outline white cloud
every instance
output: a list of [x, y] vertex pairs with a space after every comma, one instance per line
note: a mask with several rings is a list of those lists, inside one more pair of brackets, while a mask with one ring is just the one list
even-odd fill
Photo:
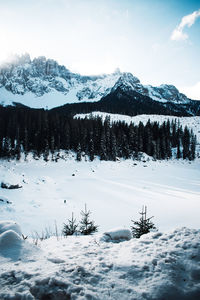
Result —
[[195, 84], [196, 85], [185, 87], [180, 87], [180, 91], [185, 94], [186, 94], [186, 96], [192, 99], [196, 100], [200, 100], [200, 81]]
[[189, 27], [191, 27], [195, 22], [198, 17], [200, 17], [200, 9], [196, 11], [195, 11], [191, 14], [187, 15], [183, 17], [180, 23], [174, 30], [171, 35], [171, 40], [186, 40], [188, 37], [189, 36], [185, 33], [183, 31], [186, 26]]

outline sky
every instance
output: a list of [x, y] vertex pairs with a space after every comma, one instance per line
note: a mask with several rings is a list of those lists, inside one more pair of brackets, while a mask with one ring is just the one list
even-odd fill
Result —
[[172, 84], [189, 97], [200, 100], [200, 0], [167, 0], [48, 0], [0, 0], [0, 62], [15, 54], [29, 53], [32, 58], [43, 55], [56, 60], [72, 71], [84, 74], [92, 74], [111, 73], [118, 67], [121, 71], [130, 72], [144, 84], [159, 85], [163, 83]]

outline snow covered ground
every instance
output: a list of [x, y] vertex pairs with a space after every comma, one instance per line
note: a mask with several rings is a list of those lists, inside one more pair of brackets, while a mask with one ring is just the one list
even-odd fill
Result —
[[[187, 228], [200, 228], [199, 212], [200, 208], [200, 159], [191, 162], [182, 160], [154, 161], [145, 157], [141, 161], [123, 160], [115, 162], [95, 160], [91, 163], [84, 158], [81, 162], [75, 161], [75, 155], [71, 153], [56, 162], [37, 160], [28, 157], [28, 161], [0, 161], [0, 182], [9, 186], [18, 184], [19, 189], [7, 189], [0, 187], [0, 300], [67, 300], [105, 300], [109, 299], [138, 300], [200, 300], [200, 230]], [[99, 227], [99, 232], [93, 236], [53, 237], [42, 241], [34, 239], [37, 235], [44, 236], [55, 232], [55, 223], [60, 234], [63, 226], [73, 211], [76, 219], [80, 221], [80, 211], [84, 209], [85, 202], [92, 213], [91, 217]], [[148, 207], [148, 216], [154, 216], [153, 221], [159, 231], [145, 235], [138, 239], [130, 239], [131, 220], [138, 220], [140, 216], [138, 213], [144, 204]], [[192, 118], [179, 118], [182, 125], [188, 125], [197, 135], [198, 144], [200, 140], [199, 117]], [[124, 116], [125, 121], [146, 122], [149, 116], [131, 117]], [[162, 122], [166, 116], [150, 116], [153, 120]], [[29, 238], [23, 241], [21, 233]], [[121, 241], [125, 233], [127, 241]], [[110, 118], [116, 121], [116, 115]], [[12, 220], [21, 226], [12, 222], [3, 220]]]
[[200, 298], [200, 230], [194, 230], [183, 228], [165, 233], [150, 233], [137, 239], [117, 243], [103, 241], [102, 235], [63, 238], [57, 239], [53, 237], [42, 242], [37, 247], [28, 240], [21, 239], [18, 226], [8, 223], [0, 222], [0, 259], [1, 263], [0, 280], [0, 299], [4, 300], [13, 299], [34, 300], [32, 299], [83, 300], [87, 299], [94, 300], [120, 299], [127, 300], [133, 299], [140, 300], [196, 300]]
[[17, 94], [13, 94], [5, 89], [6, 88], [1, 88], [0, 91], [0, 104], [5, 106], [14, 104], [13, 103], [13, 102], [22, 104], [28, 106], [32, 108], [40, 108], [51, 109], [55, 107], [61, 106], [67, 103], [79, 103], [78, 99], [75, 100], [77, 91], [75, 90], [71, 90], [67, 95], [58, 91], [54, 90], [39, 97], [34, 94], [35, 93], [29, 92], [28, 92], [24, 95]]
[[149, 215], [155, 216], [153, 220], [157, 227], [162, 231], [178, 227], [186, 226], [196, 228], [200, 226], [199, 212], [200, 208], [200, 160], [198, 159], [193, 162], [172, 160], [168, 161], [142, 161], [122, 160], [118, 162], [109, 162], [96, 160], [92, 162], [86, 161], [76, 162], [72, 156], [65, 160], [61, 159], [57, 162], [45, 162], [41, 159], [37, 161], [31, 159], [27, 162], [1, 161], [0, 168], [0, 182], [22, 186], [18, 189], [8, 189], [0, 188], [0, 208], [1, 220], [13, 220], [18, 222], [23, 229], [23, 234], [30, 235], [35, 231], [41, 232], [50, 227], [53, 232], [55, 220], [60, 231], [67, 218], [71, 217], [73, 211], [76, 219], [80, 219], [80, 210], [84, 209], [85, 202], [92, 212], [91, 216], [99, 226], [100, 232], [120, 226], [130, 227], [132, 219], [138, 219], [142, 205], [147, 205]]
[[[0, 161], [0, 182], [9, 186], [18, 184], [19, 189], [7, 189], [0, 187], [0, 300], [55, 300], [86, 300], [128, 299], [141, 300], [200, 300], [200, 230], [191, 228], [200, 228], [199, 212], [200, 208], [200, 159], [191, 162], [182, 160], [154, 161], [145, 157], [141, 161], [123, 160], [115, 162], [95, 160], [91, 163], [84, 158], [81, 162], [75, 161], [75, 155], [71, 153], [56, 162], [37, 160], [28, 157], [28, 161]], [[99, 233], [92, 236], [53, 237], [40, 241], [31, 237], [44, 236], [55, 232], [55, 223], [60, 234], [63, 226], [73, 211], [76, 219], [80, 221], [80, 211], [84, 209], [85, 202], [92, 213], [91, 217], [99, 227]], [[138, 239], [131, 239], [130, 228], [132, 219], [137, 220], [141, 217], [138, 213], [144, 204], [148, 207], [148, 216], [154, 216], [153, 221], [159, 231], [145, 235]], [[197, 135], [198, 143], [200, 142], [199, 117], [192, 118], [179, 118], [182, 125], [188, 125]], [[124, 117], [125, 121], [146, 122], [150, 116], [130, 117]], [[150, 115], [152, 121], [162, 121], [169, 117]], [[122, 116], [113, 115], [110, 120], [122, 119]], [[21, 234], [28, 237], [24, 241]], [[12, 222], [3, 220], [12, 220], [21, 226]]]

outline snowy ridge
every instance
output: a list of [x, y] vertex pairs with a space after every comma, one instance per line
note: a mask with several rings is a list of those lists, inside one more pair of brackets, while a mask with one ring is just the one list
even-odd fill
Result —
[[[189, 103], [189, 99], [183, 94], [179, 92], [179, 91], [176, 87], [172, 85], [163, 84], [158, 87], [154, 87], [149, 85], [144, 86], [144, 89], [147, 89], [147, 91], [146, 95], [153, 99], [154, 100], [164, 102], [170, 101], [178, 104], [185, 104]], [[145, 90], [144, 93], [145, 95]]]
[[84, 76], [70, 72], [65, 66], [59, 65], [54, 59], [47, 59], [42, 56], [31, 60], [29, 55], [27, 54], [16, 58], [14, 61], [0, 66], [0, 104], [5, 105], [12, 105], [14, 102], [23, 104], [33, 108], [46, 108], [50, 109], [56, 107], [69, 103], [90, 102], [98, 101], [119, 87], [123, 90], [135, 91], [151, 98], [156, 101], [165, 102], [171, 101], [177, 104], [185, 104], [191, 101], [177, 90], [175, 86], [171, 85], [162, 85], [158, 87], [154, 87], [149, 85], [142, 85], [137, 77], [135, 77], [130, 73], [124, 72], [123, 74], [118, 68], [114, 73], [95, 76]]
[[0, 67], [0, 103], [4, 105], [9, 105], [15, 102], [20, 103], [35, 108], [44, 108], [48, 107], [49, 109], [69, 103], [78, 103], [81, 101], [99, 101], [104, 96], [108, 94], [113, 86], [120, 76], [120, 72], [119, 70], [111, 74], [95, 76], [83, 76], [71, 72], [63, 66], [60, 65], [55, 61], [51, 59], [47, 59], [43, 56], [31, 60], [29, 55], [25, 55], [16, 58], [16, 61], [4, 65]]
[[136, 125], [138, 125], [141, 121], [144, 125], [148, 122], [149, 118], [151, 122], [156, 122], [163, 123], [163, 122], [168, 120], [169, 118], [169, 121], [176, 120], [181, 123], [179, 124], [183, 126], [183, 127], [188, 126], [188, 128], [192, 129], [197, 138], [198, 143], [200, 143], [200, 118], [199, 116], [193, 117], [178, 117], [174, 116], [158, 115], [139, 115], [132, 117], [124, 115], [107, 113], [101, 112], [91, 112], [93, 113], [83, 114], [77, 114], [73, 117], [78, 118], [85, 118], [85, 117], [89, 118], [98, 117], [98, 116], [102, 118], [104, 121], [106, 117], [110, 117], [111, 122], [123, 121], [129, 124], [132, 122]]
[[[117, 299], [157, 300], [164, 299], [172, 300], [177, 299], [195, 300], [199, 298], [200, 290], [199, 284], [200, 274], [200, 230], [181, 228], [164, 234], [160, 232], [147, 234], [138, 239], [133, 239], [129, 241], [118, 243], [107, 243], [102, 241], [99, 236], [58, 238], [51, 238], [41, 242], [40, 249], [31, 244], [28, 240], [23, 241], [18, 234], [12, 230], [4, 231], [0, 236], [0, 242], [3, 247], [0, 251], [1, 268], [0, 277], [0, 296], [1, 300], [12, 299], [71, 299], [75, 300], [82, 299], [94, 299], [98, 300]], [[10, 237], [9, 248], [6, 243]]]
[[184, 94], [180, 93], [176, 87], [172, 85], [163, 84], [158, 87], [154, 87], [150, 85], [142, 85], [137, 77], [135, 77], [130, 73], [123, 73], [115, 84], [113, 88], [112, 87], [112, 92], [116, 90], [119, 86], [122, 90], [129, 91], [135, 91], [143, 95], [148, 96], [153, 100], [165, 103], [166, 102], [173, 102], [179, 104], [184, 104], [189, 103], [189, 100]]

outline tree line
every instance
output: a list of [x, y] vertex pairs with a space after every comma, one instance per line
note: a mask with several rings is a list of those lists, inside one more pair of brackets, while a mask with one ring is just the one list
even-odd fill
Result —
[[81, 160], [83, 153], [89, 156], [91, 162], [97, 155], [102, 160], [116, 160], [118, 157], [127, 159], [132, 158], [136, 159], [140, 157], [141, 151], [157, 159], [167, 159], [172, 157], [174, 152], [177, 158], [193, 160], [195, 158], [196, 138], [192, 130], [187, 127], [183, 128], [178, 121], [169, 121], [161, 123], [148, 121], [145, 126], [141, 121], [138, 125], [132, 123], [128, 124], [122, 121], [111, 123], [109, 116], [103, 120], [99, 117], [92, 118], [78, 119], [73, 118], [73, 116], [61, 114], [57, 112], [40, 109], [38, 110], [34, 109], [10, 107], [0, 107], [0, 158], [13, 158], [20, 159], [22, 152], [26, 156], [31, 152], [35, 158], [42, 157], [46, 160], [55, 159], [61, 149], [66, 151], [71, 150], [76, 152], [77, 160]]

